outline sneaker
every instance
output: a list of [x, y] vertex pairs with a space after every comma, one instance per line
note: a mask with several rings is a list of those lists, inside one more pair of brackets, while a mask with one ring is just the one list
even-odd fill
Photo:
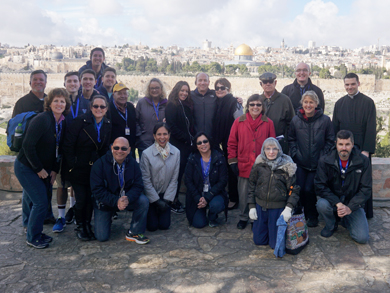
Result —
[[140, 245], [146, 244], [151, 240], [147, 238], [147, 237], [142, 234], [132, 234], [130, 230], [126, 233], [126, 240], [128, 241], [132, 241], [137, 243], [138, 244], [142, 244]]
[[180, 214], [184, 214], [185, 211], [182, 205], [178, 200], [177, 202], [175, 202], [171, 203], [170, 208], [171, 206], [171, 210], [173, 213]]
[[117, 212], [114, 212], [114, 215], [111, 217], [115, 220], [118, 219], [118, 215]]
[[65, 216], [66, 224], [72, 224], [74, 221], [74, 211], [73, 207], [72, 207], [68, 209], [68, 211]]
[[43, 240], [41, 239], [37, 239], [31, 242], [27, 241], [26, 240], [27, 245], [31, 246], [38, 249], [43, 249], [48, 247], [50, 245]]
[[213, 228], [218, 226], [219, 225], [217, 221], [216, 220], [212, 220], [210, 221], [209, 222], [209, 227], [212, 227]]
[[48, 243], [52, 242], [53, 238], [43, 233], [41, 233], [41, 240], [46, 243]]
[[66, 226], [66, 221], [65, 219], [60, 217], [61, 218], [58, 218], [54, 226], [53, 227], [53, 232], [55, 233], [59, 233], [63, 231], [65, 226]]

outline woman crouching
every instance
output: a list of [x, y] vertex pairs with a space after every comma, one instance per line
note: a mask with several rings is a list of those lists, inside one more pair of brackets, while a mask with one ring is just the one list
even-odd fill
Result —
[[254, 220], [253, 227], [253, 240], [256, 245], [268, 245], [273, 249], [275, 248], [277, 236], [277, 227], [276, 223], [281, 214], [286, 222], [291, 218], [293, 208], [295, 207], [299, 199], [299, 193], [300, 187], [295, 184], [295, 180], [296, 165], [289, 156], [284, 154], [278, 141], [274, 138], [267, 138], [264, 142], [262, 147], [261, 154], [257, 157], [254, 165], [251, 171], [249, 179], [248, 201], [250, 210], [249, 217]]

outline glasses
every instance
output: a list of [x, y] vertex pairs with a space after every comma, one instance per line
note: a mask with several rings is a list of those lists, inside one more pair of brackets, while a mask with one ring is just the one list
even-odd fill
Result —
[[274, 148], [268, 147], [264, 149], [264, 151], [269, 152], [272, 150], [273, 152], [277, 152], [280, 150], [278, 148]]
[[254, 106], [260, 107], [263, 105], [260, 103], [249, 103], [250, 108], [251, 107], [256, 107]]
[[217, 91], [221, 90], [222, 91], [227, 90], [230, 88], [223, 86], [220, 87], [216, 86], [215, 89]]
[[261, 82], [264, 84], [270, 84], [274, 83], [274, 80], [266, 80]]
[[200, 145], [202, 145], [202, 143], [205, 144], [209, 143], [209, 140], [202, 140], [204, 141], [199, 141], [195, 144]]
[[99, 105], [101, 106], [97, 105], [93, 105], [92, 107], [96, 109], [98, 109], [100, 106], [100, 109], [105, 109], [108, 107], [104, 105]]
[[298, 73], [302, 72], [307, 73], [308, 71], [308, 69], [298, 69], [294, 72]]
[[151, 87], [150, 90], [159, 90], [162, 88], [160, 87]]
[[125, 147], [113, 146], [113, 149], [117, 151], [120, 149], [123, 151], [127, 151], [128, 149], [128, 147]]

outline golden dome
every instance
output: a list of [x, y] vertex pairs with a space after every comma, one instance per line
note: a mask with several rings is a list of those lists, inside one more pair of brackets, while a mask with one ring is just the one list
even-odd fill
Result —
[[236, 48], [234, 53], [235, 55], [244, 56], [252, 56], [254, 55], [252, 50], [249, 46], [245, 44], [242, 44]]

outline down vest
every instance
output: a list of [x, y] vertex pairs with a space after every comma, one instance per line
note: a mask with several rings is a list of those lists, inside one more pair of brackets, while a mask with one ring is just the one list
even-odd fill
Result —
[[333, 125], [329, 117], [323, 114], [322, 109], [317, 108], [314, 116], [309, 118], [306, 120], [300, 110], [298, 110], [297, 115], [292, 120], [290, 126], [288, 138], [290, 154], [295, 163], [300, 167], [311, 171], [316, 170], [319, 158], [330, 150], [334, 144], [335, 138]]

